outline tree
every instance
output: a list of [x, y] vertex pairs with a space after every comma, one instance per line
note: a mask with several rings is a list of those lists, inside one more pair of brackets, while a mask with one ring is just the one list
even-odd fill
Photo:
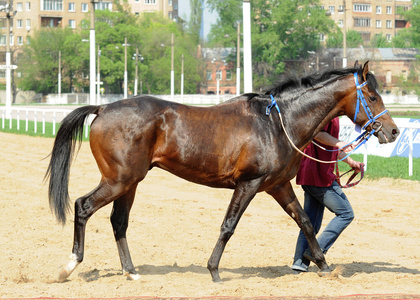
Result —
[[407, 47], [420, 48], [420, 0], [413, 0], [413, 4], [412, 9], [408, 10], [404, 12], [401, 12], [409, 23], [411, 25], [408, 27], [400, 30], [397, 36], [394, 37], [393, 41], [394, 47], [398, 47], [403, 48]]
[[80, 36], [67, 28], [61, 29], [54, 29], [49, 28], [38, 30], [35, 32], [30, 44], [23, 47], [22, 52], [19, 56], [19, 69], [23, 77], [17, 81], [19, 88], [26, 90], [33, 90], [38, 93], [58, 93], [58, 87], [59, 51], [61, 53], [62, 79], [63, 77], [62, 88], [62, 92], [70, 92], [74, 86], [78, 85], [76, 74], [80, 73], [79, 66], [83, 64], [83, 60], [80, 54], [80, 48], [81, 40]]
[[[100, 62], [101, 80], [104, 84], [106, 93], [123, 94], [124, 77], [125, 47], [127, 47], [128, 91], [134, 91], [135, 63], [133, 56], [138, 48], [144, 59], [139, 65], [139, 78], [145, 83], [143, 92], [161, 94], [170, 92], [171, 54], [170, 40], [172, 32], [175, 37], [175, 92], [180, 92], [181, 57], [184, 53], [185, 71], [185, 93], [196, 93], [196, 87], [201, 80], [200, 73], [200, 64], [197, 58], [197, 46], [188, 33], [182, 31], [181, 27], [177, 24], [159, 14], [147, 13], [141, 17], [137, 17], [127, 11], [125, 7], [118, 5], [116, 11], [98, 10], [95, 14], [95, 40], [101, 51]], [[19, 69], [24, 76], [19, 81], [19, 87], [24, 90], [32, 90], [42, 93], [57, 93], [58, 79], [58, 54], [61, 50], [62, 80], [62, 92], [89, 90], [89, 81], [86, 77], [89, 73], [90, 68], [89, 57], [89, 44], [81, 41], [89, 38], [89, 17], [78, 30], [55, 28], [42, 29], [36, 32], [32, 38], [31, 43], [23, 48], [20, 56]], [[128, 46], [123, 46], [126, 37]]]
[[388, 48], [392, 47], [392, 44], [388, 41], [386, 37], [382, 35], [382, 33], [378, 35], [375, 35], [373, 39], [371, 41], [371, 47], [374, 48]]
[[[284, 61], [290, 59], [304, 58], [308, 56], [308, 51], [316, 50], [321, 47], [320, 42], [320, 33], [327, 35], [337, 29], [336, 24], [325, 13], [317, 0], [303, 0], [299, 1], [289, 0], [254, 0], [251, 7], [252, 11], [252, 36], [253, 68], [254, 74], [259, 75], [254, 77], [254, 88], [267, 87], [278, 75], [284, 71]], [[212, 45], [232, 46], [236, 37], [236, 22], [242, 19], [242, 0], [209, 0], [208, 5], [219, 13], [219, 20], [211, 29], [210, 41]]]
[[192, 41], [196, 44], [198, 45], [200, 42], [200, 32], [202, 20], [203, 6], [202, 0], [190, 0], [190, 4], [191, 10], [190, 16], [188, 24], [188, 31], [191, 36]]

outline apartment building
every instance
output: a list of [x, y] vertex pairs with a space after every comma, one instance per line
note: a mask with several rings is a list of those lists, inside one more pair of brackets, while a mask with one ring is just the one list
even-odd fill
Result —
[[360, 33], [365, 43], [369, 43], [375, 36], [381, 34], [386, 37], [389, 42], [397, 34], [399, 30], [408, 26], [407, 22], [402, 15], [402, 12], [411, 9], [413, 4], [412, 0], [326, 0], [321, 0], [321, 4], [335, 22], [342, 28], [349, 30], [354, 30]]
[[[78, 28], [83, 20], [87, 18], [90, 11], [91, 1], [87, 0], [15, 0], [12, 2], [12, 9], [10, 15], [10, 43], [12, 52], [29, 41], [30, 37], [34, 30], [46, 27], [63, 27]], [[151, 12], [164, 12], [162, 13], [177, 22], [178, 19], [178, 0], [129, 0], [133, 13], [137, 14]], [[6, 28], [7, 23], [6, 12], [0, 10], [0, 51], [3, 55], [6, 50]], [[113, 0], [102, 0], [100, 1], [94, 1], [95, 10], [102, 10], [106, 9], [113, 10]], [[0, 5], [6, 5], [10, 1], [0, 1]], [[5, 60], [0, 57], [0, 62]]]

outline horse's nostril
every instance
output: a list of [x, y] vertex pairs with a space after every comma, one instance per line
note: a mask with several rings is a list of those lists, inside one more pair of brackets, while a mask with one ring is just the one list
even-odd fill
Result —
[[392, 135], [394, 136], [398, 136], [400, 131], [399, 130], [399, 129], [394, 128], [392, 131]]

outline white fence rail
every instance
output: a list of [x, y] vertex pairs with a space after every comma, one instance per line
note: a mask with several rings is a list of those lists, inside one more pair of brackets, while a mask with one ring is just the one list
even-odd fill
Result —
[[[38, 133], [38, 120], [42, 123], [41, 127], [42, 134], [46, 134], [46, 122], [52, 122], [52, 135], [55, 135], [57, 131], [56, 124], [61, 122], [64, 117], [76, 108], [63, 109], [51, 108], [17, 107], [12, 107], [11, 112], [11, 118], [6, 118], [6, 111], [5, 107], [0, 107], [1, 121], [1, 128], [3, 129], [8, 125], [9, 129], [12, 129], [13, 123], [13, 119], [17, 121], [17, 130], [25, 130], [25, 132], [29, 132], [29, 121], [34, 121], [33, 133]], [[420, 129], [420, 123], [411, 123], [404, 125], [398, 125], [400, 129], [404, 128], [408, 129], [409, 165], [409, 176], [413, 176], [413, 143], [414, 137], [413, 133], [418, 129]], [[343, 118], [343, 122], [340, 121], [340, 128], [354, 126], [350, 120]], [[364, 158], [364, 162], [367, 168], [368, 147], [366, 143], [362, 151]], [[21, 128], [20, 127], [21, 120], [25, 120], [25, 129]], [[86, 123], [86, 129], [91, 122], [92, 118]], [[84, 130], [86, 138], [89, 130]]]

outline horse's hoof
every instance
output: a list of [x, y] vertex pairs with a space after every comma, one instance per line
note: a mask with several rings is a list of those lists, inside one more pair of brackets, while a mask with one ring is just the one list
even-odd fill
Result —
[[59, 268], [58, 281], [58, 282], [62, 283], [62, 282], [66, 281], [67, 277], [68, 278], [70, 274], [63, 266]]
[[140, 275], [136, 273], [137, 274], [129, 274], [128, 276], [130, 279], [135, 281], [140, 279], [141, 277]]
[[331, 269], [329, 268], [321, 270], [320, 270], [317, 272], [318, 276], [323, 277], [331, 277]]
[[136, 280], [140, 279], [141, 276], [137, 273], [131, 273], [127, 271], [123, 270], [123, 274], [132, 280]]

